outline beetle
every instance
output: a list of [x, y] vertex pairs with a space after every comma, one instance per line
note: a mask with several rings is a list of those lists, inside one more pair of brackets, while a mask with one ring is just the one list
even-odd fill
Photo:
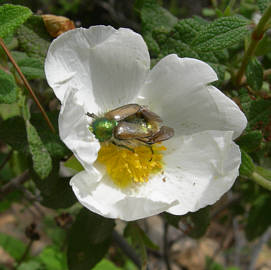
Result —
[[101, 142], [110, 141], [117, 145], [123, 146], [127, 148], [135, 146], [139, 144], [145, 144], [150, 145], [170, 139], [174, 134], [173, 128], [161, 125], [162, 119], [156, 114], [148, 109], [147, 107], [136, 104], [129, 104], [122, 106], [105, 113], [103, 117], [99, 117], [92, 113], [86, 113], [89, 117], [94, 118], [90, 126], [90, 130], [94, 133], [95, 137]]

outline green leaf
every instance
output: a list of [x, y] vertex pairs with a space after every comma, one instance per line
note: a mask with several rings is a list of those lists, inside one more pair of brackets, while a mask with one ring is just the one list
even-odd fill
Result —
[[22, 256], [26, 248], [25, 244], [19, 240], [13, 237], [8, 235], [1, 232], [0, 233], [0, 246], [16, 260], [18, 261]]
[[271, 52], [271, 38], [267, 35], [265, 35], [259, 42], [256, 48], [255, 53], [256, 56], [262, 56], [267, 54]]
[[271, 2], [271, 0], [259, 0], [257, 1], [259, 9], [261, 13], [265, 13], [264, 12], [267, 7]]
[[145, 0], [142, 6], [141, 11], [141, 17], [143, 24], [143, 31], [147, 30], [152, 32], [155, 28], [164, 27], [168, 29], [169, 29], [177, 23], [177, 18], [174, 16], [168, 11], [162, 7], [158, 4], [157, 0]]
[[81, 164], [76, 158], [73, 154], [64, 164], [65, 167], [70, 168], [74, 170], [79, 172], [85, 169], [83, 167]]
[[13, 50], [12, 55], [21, 69], [21, 70], [28, 80], [29, 79], [45, 79], [45, 75], [44, 70], [43, 63], [40, 59], [40, 58], [29, 57], [25, 52], [15, 51], [14, 52]]
[[193, 238], [198, 238], [202, 237], [205, 233], [208, 227], [210, 222], [209, 211], [209, 207], [206, 207], [201, 209], [196, 212], [188, 214], [187, 217], [187, 223], [192, 227], [188, 229], [188, 235]]
[[252, 101], [249, 107], [247, 115], [248, 121], [248, 128], [252, 129], [256, 128], [262, 130], [264, 135], [268, 136], [271, 134], [268, 134], [268, 130], [264, 129], [267, 128], [270, 123], [271, 115], [271, 100], [265, 99], [267, 100], [260, 100], [256, 100]]
[[128, 223], [124, 231], [124, 236], [129, 239], [132, 245], [138, 252], [140, 256], [141, 261], [143, 266], [147, 264], [147, 251], [145, 242], [142, 236], [141, 228], [135, 222], [132, 222]]
[[267, 228], [271, 225], [271, 217], [270, 212], [271, 198], [269, 194], [264, 194], [257, 198], [256, 199], [252, 204], [251, 208], [248, 214], [247, 222], [245, 228], [245, 230], [246, 236], [249, 241], [253, 240], [257, 237], [264, 233]]
[[[154, 243], [151, 240], [146, 234], [140, 227], [137, 223], [133, 222], [135, 223], [129, 222], [125, 230], [125, 236], [127, 237], [131, 237], [135, 245], [139, 243], [139, 242], [142, 243], [147, 247], [154, 250], [159, 250], [159, 247]], [[136, 238], [136, 242], [135, 240]]]
[[33, 261], [23, 262], [18, 268], [18, 270], [39, 270], [43, 269], [42, 263], [38, 261], [32, 260]]
[[216, 13], [214, 9], [208, 8], [203, 8], [202, 11], [202, 15], [206, 17], [212, 17], [216, 15]]
[[198, 32], [204, 29], [204, 24], [200, 23], [198, 20], [191, 18], [187, 18], [189, 19], [184, 19], [177, 22], [177, 23], [174, 27], [174, 34], [172, 35], [174, 39], [179, 40], [188, 44], [191, 44], [195, 37], [197, 36]]
[[168, 223], [178, 229], [180, 229], [179, 225], [180, 219], [181, 221], [182, 216], [181, 216], [170, 214], [166, 212], [163, 215]]
[[247, 26], [249, 21], [239, 16], [233, 16], [231, 17], [224, 17], [220, 18], [209, 24], [206, 24], [203, 30], [198, 33], [197, 37], [193, 41], [193, 45], [197, 51], [205, 52], [212, 51], [221, 50], [232, 46], [242, 41], [249, 31]]
[[100, 261], [93, 269], [94, 270], [120, 270], [123, 268], [120, 268], [114, 265], [113, 263], [106, 259], [104, 259]]
[[26, 78], [30, 80], [33, 79], [45, 79], [45, 75], [42, 61], [40, 60], [41, 59], [28, 57], [18, 61], [17, 63], [21, 69], [22, 73], [26, 76]]
[[31, 16], [25, 23], [18, 28], [17, 33], [20, 46], [29, 56], [33, 57], [38, 58], [43, 61], [47, 53], [48, 48], [50, 44], [51, 38], [47, 32], [42, 19], [41, 16]]
[[0, 69], [0, 103], [10, 104], [15, 102], [16, 100], [17, 95], [16, 90], [17, 88], [16, 83], [13, 76], [7, 73]]
[[53, 246], [49, 246], [45, 248], [44, 248], [37, 258], [38, 260], [42, 262], [42, 263], [45, 267], [43, 268], [50, 270], [60, 270], [67, 269], [66, 257], [64, 253], [60, 251], [57, 247]]
[[59, 165], [58, 167], [59, 162], [56, 162], [53, 167], [53, 169], [49, 176], [45, 179], [41, 179], [33, 172], [32, 177], [40, 191], [41, 192], [42, 200], [41, 202], [44, 206], [55, 209], [62, 208], [67, 208], [73, 205], [77, 200], [74, 194], [70, 185], [69, 184], [70, 178], [64, 178], [59, 176]]
[[91, 269], [103, 258], [107, 251], [110, 245], [111, 241], [111, 236], [114, 225], [114, 221], [111, 219], [107, 219], [95, 214], [84, 208], [83, 208], [78, 215], [75, 222], [72, 227], [69, 233], [68, 240], [68, 262], [69, 270], [87, 270]]
[[[251, 110], [251, 105], [253, 101], [253, 100], [250, 95], [247, 89], [245, 88], [241, 88], [239, 91], [239, 96], [242, 109], [248, 119], [249, 118], [250, 108]], [[248, 122], [247, 129], [248, 131], [250, 128]]]
[[42, 142], [40, 137], [34, 126], [31, 124], [29, 120], [26, 120], [26, 125], [27, 137], [29, 145], [30, 152], [32, 156], [33, 166], [34, 171], [38, 174], [38, 176], [42, 179], [46, 178], [50, 173], [52, 169], [52, 160], [50, 155], [46, 148]]
[[242, 162], [239, 169], [240, 176], [250, 178], [252, 174], [254, 171], [254, 164], [252, 159], [245, 151], [241, 151], [242, 156], [241, 157]]
[[[25, 154], [29, 154], [29, 149], [27, 136], [26, 131], [25, 122], [22, 117], [16, 116], [15, 117], [11, 117], [5, 120], [0, 123], [0, 140], [1, 140], [9, 145], [14, 149]], [[48, 128], [47, 124], [43, 118], [40, 113], [34, 113], [31, 117], [31, 124], [35, 127], [42, 142], [51, 156], [55, 159], [60, 159], [70, 155], [70, 152], [60, 139], [57, 133], [55, 134]], [[57, 124], [57, 113], [49, 113], [49, 117], [55, 127]]]
[[27, 137], [24, 119], [22, 117], [16, 116], [14, 117], [8, 118], [8, 119], [0, 123], [0, 140], [1, 140], [12, 147], [13, 149], [24, 153], [28, 153], [29, 151]]
[[250, 60], [246, 68], [246, 72], [245, 72], [247, 80], [248, 85], [254, 90], [256, 91], [261, 89], [263, 82], [263, 69], [261, 63], [255, 58], [254, 58]]
[[[57, 159], [62, 159], [67, 157], [71, 155], [70, 151], [59, 138], [58, 132], [54, 133], [52, 133], [52, 132], [48, 126], [41, 113], [32, 113], [31, 118], [31, 123], [36, 129], [43, 143], [47, 149], [52, 158]], [[58, 130], [58, 112], [48, 112], [47, 114], [52, 123], [56, 130], [57, 132]]]
[[141, 7], [140, 14], [140, 15], [142, 22], [142, 32], [145, 40], [150, 50], [150, 52], [156, 55], [159, 53], [159, 47], [157, 43], [153, 38], [152, 35], [155, 30], [159, 28], [163, 28], [165, 30], [170, 30], [177, 22], [177, 18], [175, 17], [169, 12], [158, 4], [156, 0], [145, 0], [140, 2], [140, 6], [139, 4], [137, 5]]
[[54, 218], [50, 216], [45, 216], [43, 222], [43, 229], [46, 234], [50, 239], [54, 245], [60, 248], [64, 247], [63, 246], [63, 243], [66, 239], [66, 231], [64, 230], [56, 224], [56, 222]]
[[237, 143], [244, 151], [249, 152], [255, 151], [260, 145], [262, 141], [263, 137], [262, 132], [258, 130], [254, 130], [256, 131], [250, 131], [247, 133], [243, 135], [238, 139]]
[[32, 14], [31, 10], [26, 7], [15, 5], [6, 4], [1, 6], [0, 7], [0, 37], [3, 38], [9, 35], [13, 34], [13, 33], [17, 27], [24, 23], [31, 15]]
[[0, 117], [4, 120], [5, 120], [11, 117], [18, 116], [20, 113], [20, 109], [17, 103], [12, 103], [14, 104], [0, 104]]

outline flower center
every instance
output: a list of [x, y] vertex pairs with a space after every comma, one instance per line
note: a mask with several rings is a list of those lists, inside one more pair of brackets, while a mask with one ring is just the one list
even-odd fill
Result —
[[162, 158], [163, 156], [161, 152], [166, 150], [166, 148], [159, 144], [155, 144], [151, 146], [146, 145], [142, 145], [135, 147], [131, 150], [127, 149], [124, 147], [118, 146], [108, 142], [106, 142], [101, 144], [101, 148], [98, 154], [98, 161], [104, 165], [108, 174], [116, 185], [122, 188], [125, 188], [133, 183], [137, 183], [148, 182], [150, 175], [161, 171], [163, 167], [163, 163]]

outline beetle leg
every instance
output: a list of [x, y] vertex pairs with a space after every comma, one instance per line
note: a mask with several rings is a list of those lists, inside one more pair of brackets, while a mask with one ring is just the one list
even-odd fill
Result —
[[125, 145], [116, 143], [115, 141], [112, 141], [112, 145], [113, 144], [117, 146], [122, 147], [129, 150], [134, 153], [135, 152], [134, 149], [131, 148]]

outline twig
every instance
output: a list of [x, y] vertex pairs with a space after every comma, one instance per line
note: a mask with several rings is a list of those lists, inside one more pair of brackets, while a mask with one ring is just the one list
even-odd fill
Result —
[[164, 226], [163, 243], [163, 255], [164, 259], [167, 269], [167, 270], [171, 270], [171, 268], [169, 256], [169, 251], [168, 238], [167, 240], [168, 234], [168, 229], [169, 227], [167, 222], [165, 220], [164, 222]]
[[17, 269], [20, 265], [27, 257], [30, 250], [34, 241], [32, 240], [30, 240], [22, 256], [19, 260], [17, 265], [15, 269]]
[[260, 40], [262, 39], [265, 32], [267, 30], [266, 25], [269, 20], [271, 16], [271, 5], [269, 5], [269, 6], [264, 13], [261, 18], [259, 22], [254, 30], [251, 35], [251, 41], [248, 48], [245, 53], [239, 70], [236, 76], [236, 80], [235, 82], [238, 87], [239, 85], [240, 87], [242, 78], [245, 72], [246, 67], [250, 59], [254, 54], [256, 48]]
[[127, 256], [127, 257], [133, 261], [136, 266], [140, 269], [142, 265], [141, 261], [137, 255], [135, 251], [127, 242], [119, 233], [114, 230], [112, 234], [113, 239], [115, 242], [119, 247]]
[[234, 261], [234, 264], [236, 267], [240, 267], [240, 262], [241, 252], [244, 242], [242, 238], [241, 232], [239, 230], [239, 226], [237, 218], [235, 217], [233, 220], [233, 228], [235, 243]]
[[13, 150], [11, 150], [6, 157], [0, 166], [0, 170], [2, 170], [11, 157], [13, 152]]
[[255, 246], [252, 252], [251, 257], [250, 263], [248, 269], [249, 270], [253, 270], [255, 269], [255, 265], [261, 250], [264, 244], [267, 243], [271, 236], [271, 228], [269, 228], [261, 237], [258, 242]]
[[16, 189], [21, 185], [27, 181], [30, 178], [29, 171], [27, 170], [19, 176], [11, 180], [6, 184], [2, 187], [0, 189], [0, 201], [5, 196], [11, 192], [15, 189]]
[[33, 203], [33, 205], [41, 217], [44, 217], [45, 215], [44, 211], [42, 209], [40, 204], [39, 203], [41, 200], [41, 198], [34, 195], [32, 193], [22, 186], [20, 188], [24, 194], [25, 198], [31, 203]]
[[241, 196], [239, 195], [234, 195], [230, 197], [225, 204], [221, 205], [221, 206], [216, 208], [212, 213], [211, 211], [210, 220], [212, 220], [218, 216], [216, 215], [218, 215], [223, 211], [227, 209], [234, 204], [240, 200]]
[[13, 65], [21, 78], [23, 81], [27, 89], [37, 105], [47, 123], [51, 130], [51, 131], [55, 133], [55, 130], [49, 118], [39, 101], [31, 87], [27, 80], [23, 74], [21, 70], [17, 64], [15, 60], [11, 54], [1, 38], [0, 39], [0, 44], [3, 49]]

